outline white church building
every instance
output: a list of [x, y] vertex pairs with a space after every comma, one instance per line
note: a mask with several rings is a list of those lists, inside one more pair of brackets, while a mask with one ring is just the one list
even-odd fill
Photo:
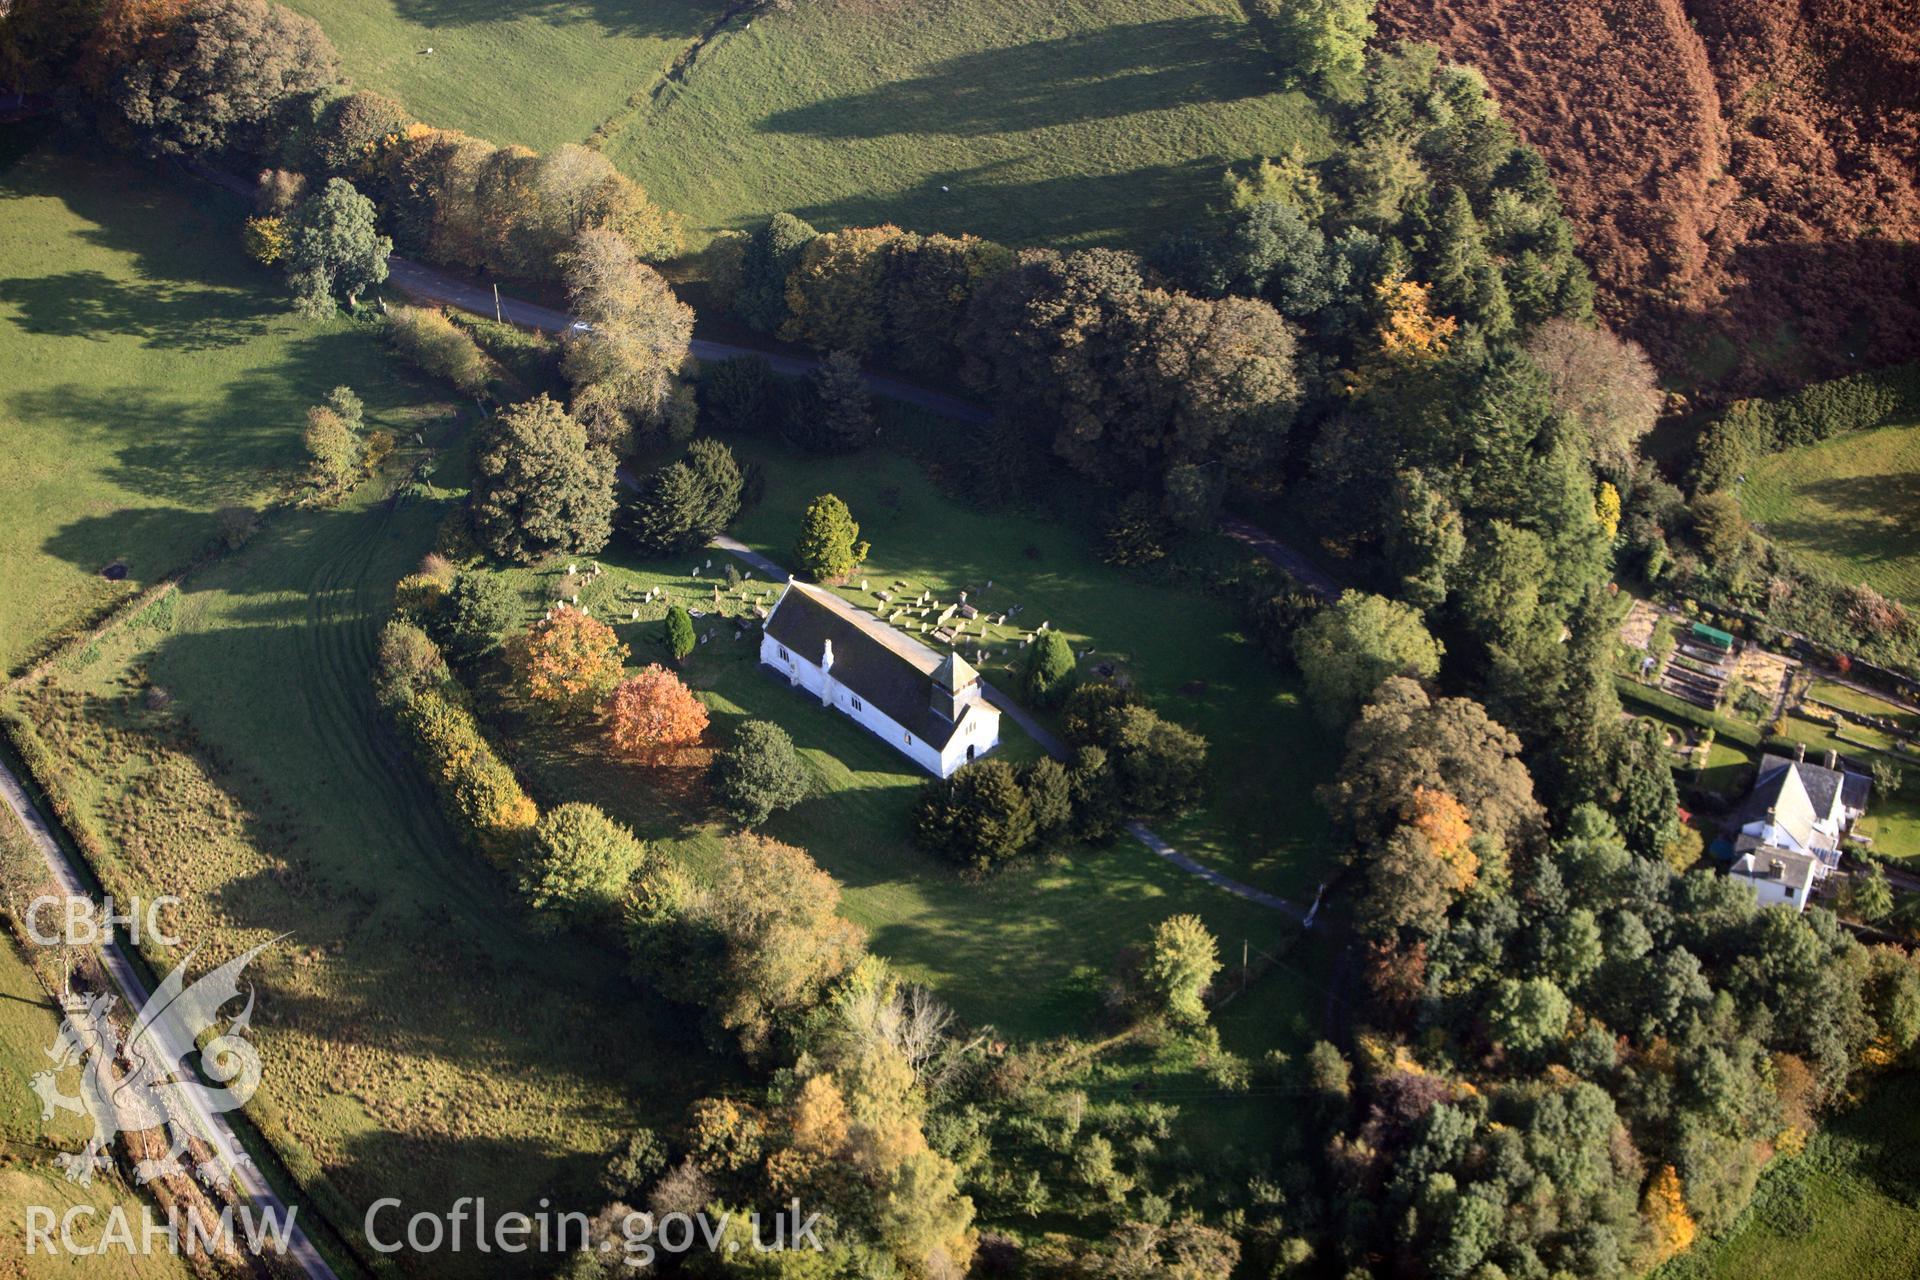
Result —
[[956, 654], [943, 655], [824, 589], [792, 579], [765, 622], [760, 651], [761, 663], [895, 747], [925, 770], [943, 778], [999, 745], [1000, 712], [985, 701], [980, 674]]

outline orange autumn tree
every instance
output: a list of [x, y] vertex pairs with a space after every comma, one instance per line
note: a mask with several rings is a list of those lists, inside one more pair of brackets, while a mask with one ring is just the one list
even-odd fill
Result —
[[1463, 891], [1474, 883], [1479, 869], [1479, 859], [1470, 846], [1472, 831], [1466, 810], [1452, 795], [1440, 789], [1417, 785], [1405, 816], [1407, 823], [1425, 836], [1433, 855], [1450, 870], [1455, 892]]
[[843, 1155], [851, 1135], [849, 1105], [830, 1071], [807, 1078], [788, 1110], [788, 1145], [768, 1156], [766, 1163], [769, 1184], [785, 1195], [799, 1195], [834, 1167]]
[[1696, 1225], [1687, 1207], [1676, 1170], [1671, 1164], [1662, 1166], [1649, 1183], [1644, 1196], [1642, 1209], [1654, 1239], [1654, 1266], [1662, 1263], [1688, 1249], [1696, 1236]]
[[708, 726], [708, 711], [678, 677], [659, 664], [651, 664], [616, 687], [609, 705], [609, 731], [614, 750], [645, 765], [660, 765], [674, 750], [697, 742]]
[[581, 713], [598, 706], [619, 682], [629, 650], [609, 626], [581, 610], [563, 606], [508, 643], [507, 656], [519, 690], [527, 697], [567, 712]]
[[1420, 360], [1445, 354], [1458, 323], [1452, 316], [1433, 316], [1430, 306], [1430, 286], [1408, 280], [1397, 271], [1375, 287], [1384, 315], [1378, 334], [1382, 350], [1388, 356]]

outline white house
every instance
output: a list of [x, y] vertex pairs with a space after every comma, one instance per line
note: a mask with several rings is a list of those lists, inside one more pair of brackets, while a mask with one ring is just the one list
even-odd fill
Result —
[[1746, 880], [1754, 892], [1757, 901], [1762, 907], [1783, 904], [1803, 912], [1818, 879], [1822, 878], [1818, 859], [1803, 853], [1795, 853], [1765, 846], [1752, 848], [1737, 855], [1728, 875]]
[[1808, 764], [1801, 746], [1793, 758], [1772, 754], [1762, 756], [1754, 788], [1742, 810], [1730, 873], [1750, 881], [1761, 905], [1784, 903], [1803, 911], [1812, 890], [1839, 864], [1841, 840], [1851, 823], [1864, 812], [1871, 783], [1867, 776], [1841, 770], [1836, 753], [1828, 752], [1823, 765]]
[[823, 706], [836, 708], [942, 779], [999, 745], [999, 712], [984, 700], [980, 675], [957, 654], [942, 655], [824, 589], [792, 579], [764, 624], [759, 661], [819, 700]]

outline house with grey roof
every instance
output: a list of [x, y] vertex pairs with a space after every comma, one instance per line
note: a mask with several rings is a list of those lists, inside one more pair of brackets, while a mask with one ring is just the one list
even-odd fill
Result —
[[1809, 895], [1839, 864], [1842, 841], [1854, 820], [1864, 813], [1871, 785], [1868, 776], [1842, 769], [1836, 752], [1828, 752], [1822, 765], [1808, 763], [1802, 745], [1792, 757], [1768, 753], [1761, 759], [1754, 788], [1740, 811], [1730, 873], [1750, 881], [1761, 904], [1786, 903], [1802, 911]]
[[1000, 713], [986, 701], [980, 675], [956, 653], [940, 653], [820, 587], [790, 579], [786, 589], [765, 622], [760, 651], [760, 663], [827, 707], [840, 711], [936, 776], [944, 778], [1000, 744]]

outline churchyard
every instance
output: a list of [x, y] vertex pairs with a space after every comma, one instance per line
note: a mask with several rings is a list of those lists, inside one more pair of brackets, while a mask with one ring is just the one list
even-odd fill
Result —
[[[592, 800], [657, 847], [696, 866], [714, 856], [722, 831], [705, 799], [701, 773], [716, 745], [745, 718], [773, 720], [792, 736], [815, 777], [810, 798], [768, 823], [768, 834], [804, 847], [843, 884], [845, 912], [870, 931], [874, 948], [932, 986], [965, 1016], [1029, 1037], [1085, 1026], [1098, 1015], [1099, 987], [1113, 955], [1167, 913], [1200, 913], [1237, 954], [1240, 941], [1262, 949], [1291, 932], [1287, 918], [1196, 880], [1124, 836], [1107, 848], [1082, 848], [976, 883], [912, 844], [909, 813], [923, 776], [891, 748], [760, 667], [758, 624], [786, 584], [718, 549], [669, 561], [638, 558], [616, 546], [598, 556], [502, 572], [521, 590], [529, 623], [562, 603], [609, 623], [631, 651], [627, 666], [671, 662], [662, 621], [675, 603], [693, 615], [697, 646], [679, 670], [713, 716], [706, 742], [660, 770], [611, 761], [597, 726], [557, 722], [518, 703], [500, 676], [489, 685], [501, 732], [537, 801]], [[865, 571], [837, 589], [846, 598], [939, 647], [940, 616], [967, 624], [960, 649], [991, 683], [1013, 693], [1024, 646], [1043, 623], [1068, 635], [1088, 672], [1104, 668], [1139, 682], [1166, 714], [1206, 728], [1217, 782], [1201, 812], [1157, 830], [1226, 833], [1247, 815], [1226, 780], [1252, 770], [1304, 793], [1317, 773], [1306, 744], [1313, 734], [1294, 695], [1240, 635], [1227, 606], [1197, 589], [1140, 583], [1095, 561], [1075, 532], [1043, 521], [972, 511], [942, 495], [911, 458], [873, 451], [839, 485], [875, 548]], [[738, 443], [742, 458], [763, 464], [767, 492], [735, 528], [748, 547], [776, 563], [789, 562], [800, 511], [826, 477], [815, 460], [772, 442]], [[1208, 861], [1224, 847], [1193, 854], [1254, 886], [1309, 901], [1324, 865], [1315, 810], [1283, 842]], [[1248, 733], [1234, 733], [1228, 709], [1239, 696], [1268, 698], [1294, 710], [1300, 741], [1271, 740], [1254, 762]], [[1040, 746], [1003, 718], [1004, 757], [1016, 763], [1040, 755]], [[1159, 630], [1163, 615], [1201, 623], [1183, 647]], [[1304, 991], [1283, 1024], [1310, 1033], [1312, 996]], [[1199, 671], [1211, 677], [1206, 696], [1179, 692]], [[983, 604], [973, 620], [961, 617], [960, 591]], [[1001, 571], [989, 556], [1014, 538]], [[1031, 544], [1041, 551], [1037, 570], [1020, 549]], [[1290, 764], [1305, 774], [1279, 781]]]

